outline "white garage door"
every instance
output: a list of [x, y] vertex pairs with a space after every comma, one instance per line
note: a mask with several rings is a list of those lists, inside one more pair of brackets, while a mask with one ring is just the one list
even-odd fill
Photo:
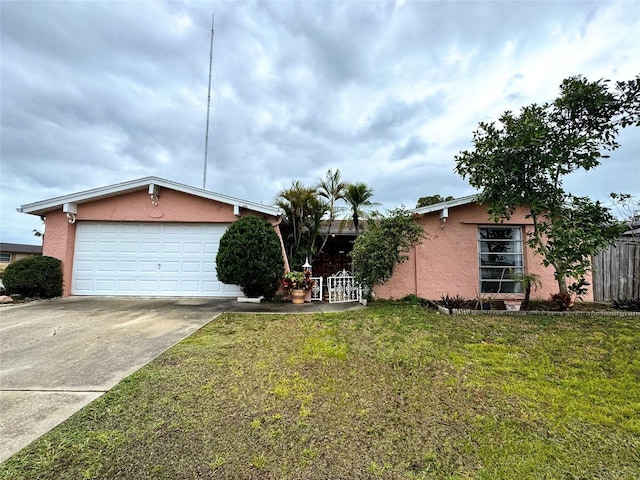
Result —
[[232, 296], [243, 295], [238, 286], [225, 284], [217, 280], [215, 260], [220, 240], [228, 225], [224, 224], [127, 223], [107, 222], [78, 222], [76, 233], [72, 294], [77, 295], [167, 296]]

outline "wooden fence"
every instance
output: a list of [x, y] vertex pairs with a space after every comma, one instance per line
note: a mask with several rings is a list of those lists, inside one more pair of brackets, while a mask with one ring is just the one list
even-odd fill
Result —
[[595, 301], [610, 301], [618, 299], [631, 299], [640, 298], [640, 238], [636, 237], [621, 240], [593, 258], [593, 274], [592, 279]]

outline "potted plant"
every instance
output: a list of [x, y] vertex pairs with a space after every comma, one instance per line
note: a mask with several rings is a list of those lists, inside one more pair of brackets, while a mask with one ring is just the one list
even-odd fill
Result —
[[294, 271], [285, 274], [282, 283], [285, 289], [290, 292], [293, 304], [303, 304], [307, 292], [313, 287], [314, 283], [311, 277], [311, 272], [307, 270], [306, 272]]

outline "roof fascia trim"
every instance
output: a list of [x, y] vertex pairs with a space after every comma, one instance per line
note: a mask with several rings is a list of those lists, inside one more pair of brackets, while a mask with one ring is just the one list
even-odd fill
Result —
[[247, 209], [271, 215], [278, 216], [280, 212], [277, 207], [269, 206], [193, 187], [152, 176], [97, 188], [72, 194], [23, 205], [18, 210], [24, 213], [39, 215], [48, 211], [54, 210], [68, 203], [83, 203], [147, 188], [152, 184], [158, 186], [231, 205], [238, 205]]
[[413, 213], [422, 215], [431, 213], [436, 212], [443, 211], [443, 210], [477, 202], [478, 194], [467, 196], [452, 200], [422, 207], [411, 210]]

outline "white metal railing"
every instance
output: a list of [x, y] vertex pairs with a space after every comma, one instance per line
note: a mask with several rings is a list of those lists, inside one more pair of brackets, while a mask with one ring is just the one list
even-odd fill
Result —
[[350, 272], [344, 270], [327, 278], [328, 291], [329, 297], [329, 303], [354, 302], [360, 302], [362, 297], [361, 289], [354, 277]]
[[314, 281], [314, 285], [311, 289], [311, 296], [310, 301], [323, 301], [323, 277], [310, 277]]

